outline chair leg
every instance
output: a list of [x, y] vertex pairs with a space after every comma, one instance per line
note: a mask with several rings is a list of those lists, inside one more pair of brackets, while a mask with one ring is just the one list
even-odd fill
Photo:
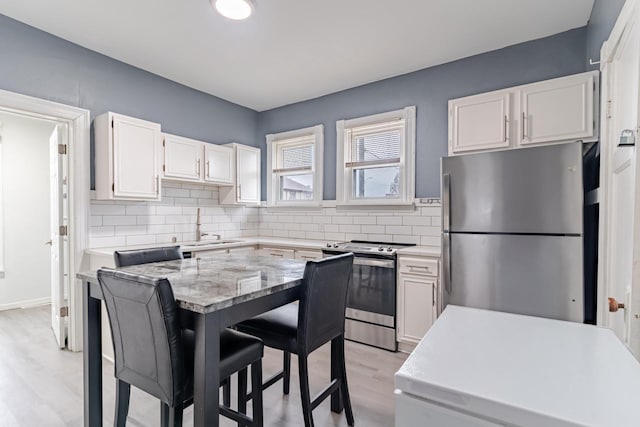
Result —
[[227, 407], [231, 407], [231, 378], [229, 377], [223, 381], [223, 405]]
[[116, 403], [114, 421], [114, 427], [123, 427], [126, 425], [126, 421], [128, 413], [130, 398], [130, 385], [125, 382], [120, 380], [116, 380]]
[[161, 401], [161, 427], [169, 427], [170, 425], [170, 410], [169, 406], [165, 403]]
[[251, 365], [251, 382], [252, 390], [251, 394], [253, 407], [252, 414], [253, 420], [252, 427], [263, 427], [263, 406], [262, 375], [262, 362], [261, 359]]
[[180, 405], [176, 407], [169, 408], [169, 417], [170, 427], [182, 427], [183, 415], [183, 407], [184, 406]]
[[311, 405], [311, 401], [309, 384], [308, 365], [307, 356], [299, 355], [298, 354], [299, 376], [303, 414], [305, 427], [314, 427]]
[[[246, 411], [247, 403], [247, 367], [238, 372], [238, 412], [246, 415], [247, 409]], [[242, 425], [239, 421], [238, 426], [242, 427]]]
[[290, 390], [290, 380], [291, 358], [291, 353], [284, 351], [283, 364], [283, 394], [288, 395]]
[[347, 422], [349, 426], [354, 426], [354, 417], [351, 404], [347, 381], [346, 361], [345, 354], [345, 345], [344, 336], [341, 337], [340, 344], [340, 371], [341, 383], [340, 387], [341, 391], [341, 395], [345, 411]]

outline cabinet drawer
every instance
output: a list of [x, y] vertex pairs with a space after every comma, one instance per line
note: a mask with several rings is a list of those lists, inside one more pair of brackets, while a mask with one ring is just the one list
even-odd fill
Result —
[[400, 257], [398, 263], [400, 274], [408, 274], [438, 277], [438, 260], [436, 259], [409, 257]]
[[270, 256], [289, 259], [295, 259], [294, 249], [285, 249], [277, 248], [263, 247], [260, 251], [260, 255], [266, 256]]
[[322, 258], [323, 256], [321, 251], [307, 250], [295, 250], [295, 259], [304, 260], [313, 260]]

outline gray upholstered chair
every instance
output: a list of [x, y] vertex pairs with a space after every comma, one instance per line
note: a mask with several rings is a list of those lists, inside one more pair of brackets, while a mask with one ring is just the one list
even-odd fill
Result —
[[[130, 386], [135, 386], [162, 401], [162, 426], [181, 426], [183, 409], [193, 403], [194, 332], [181, 328], [178, 308], [168, 279], [155, 279], [111, 269], [99, 269], [98, 278], [106, 306], [114, 345], [116, 387], [116, 409], [114, 423], [116, 427], [125, 426], [129, 406]], [[226, 330], [221, 333], [220, 352], [220, 378], [225, 379], [237, 372], [246, 379], [247, 368], [251, 366], [252, 380], [253, 420], [225, 406], [220, 412], [242, 425], [263, 427], [261, 380], [263, 345], [259, 339], [236, 331]]]
[[[263, 383], [263, 390], [282, 378], [284, 383], [284, 393], [288, 395], [290, 378], [290, 353], [298, 354], [299, 374], [304, 422], [306, 427], [314, 427], [312, 411], [316, 407], [334, 391], [339, 390], [344, 404], [347, 421], [351, 427], [355, 424], [348, 390], [344, 346], [345, 317], [347, 292], [352, 275], [353, 254], [349, 253], [318, 260], [308, 261], [304, 272], [302, 290], [299, 305], [291, 304], [281, 307], [238, 324], [238, 330], [261, 338], [266, 346], [284, 351], [284, 370]], [[337, 377], [315, 400], [311, 402], [308, 374], [308, 355], [329, 341], [335, 342], [338, 368]]]

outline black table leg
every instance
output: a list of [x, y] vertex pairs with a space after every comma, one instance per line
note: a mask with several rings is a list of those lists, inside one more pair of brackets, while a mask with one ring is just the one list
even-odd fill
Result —
[[101, 329], [101, 300], [90, 297], [90, 284], [84, 281], [83, 286], [83, 356], [84, 424], [86, 427], [102, 426], [102, 352]]
[[[332, 381], [340, 378], [341, 366], [341, 362], [340, 358], [342, 357], [341, 344], [342, 336], [335, 338], [331, 341], [331, 377]], [[337, 389], [331, 396], [331, 408], [332, 412], [338, 413], [342, 412], [344, 407], [342, 398], [341, 397], [340, 389]]]
[[220, 381], [219, 374], [220, 344], [220, 324], [218, 311], [207, 314], [197, 314], [195, 321], [195, 350], [194, 373], [194, 427], [219, 427], [219, 389]]

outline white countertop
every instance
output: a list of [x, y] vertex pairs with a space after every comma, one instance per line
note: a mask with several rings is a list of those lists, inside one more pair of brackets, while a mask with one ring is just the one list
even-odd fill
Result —
[[[212, 240], [210, 245], [203, 245], [204, 240], [195, 247], [193, 242], [154, 244], [121, 247], [99, 248], [87, 249], [86, 253], [90, 255], [113, 255], [113, 252], [119, 250], [126, 250], [145, 249], [157, 247], [180, 245], [184, 251], [199, 251], [217, 249], [224, 249], [255, 245], [263, 245], [287, 248], [294, 248], [316, 250], [320, 250], [326, 247], [326, 241], [307, 240], [264, 237], [244, 237], [240, 238], [236, 238], [222, 239], [233, 241], [229, 243], [215, 243], [216, 241]], [[440, 249], [436, 247], [422, 246], [415, 246], [398, 250], [398, 255], [407, 255], [433, 257], [440, 257]]]
[[396, 375], [396, 387], [404, 393], [435, 401], [487, 417], [523, 426], [640, 426], [640, 364], [609, 329], [588, 325], [454, 306], [448, 306]]

